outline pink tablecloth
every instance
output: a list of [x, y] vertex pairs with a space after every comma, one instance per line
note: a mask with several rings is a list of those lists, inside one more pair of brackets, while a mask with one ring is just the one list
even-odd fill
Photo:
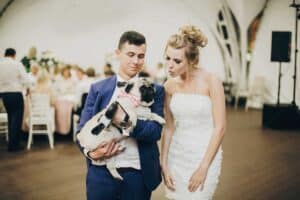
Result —
[[64, 100], [56, 100], [55, 105], [55, 116], [56, 132], [64, 135], [68, 134], [70, 132], [71, 124], [71, 119], [72, 111], [74, 104], [72, 101]]

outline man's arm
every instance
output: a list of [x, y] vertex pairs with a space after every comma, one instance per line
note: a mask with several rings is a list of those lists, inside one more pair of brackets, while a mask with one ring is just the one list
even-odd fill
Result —
[[[135, 127], [131, 133], [130, 134], [131, 137], [133, 137], [138, 140], [151, 142], [158, 141], [161, 137], [162, 126], [158, 122], [146, 120], [140, 120], [138, 119]], [[156, 88], [156, 93], [153, 105], [151, 107], [151, 111], [163, 117], [164, 96], [165, 95], [164, 88], [160, 86], [159, 86], [157, 87]]]
[[[99, 144], [99, 146], [95, 149], [93, 151], [89, 151], [81, 146], [78, 141], [77, 139], [76, 142], [81, 151], [85, 156], [91, 160], [95, 160], [108, 158], [119, 153], [120, 153], [119, 146], [115, 141], [110, 141], [106, 143]], [[77, 133], [79, 133], [82, 128], [88, 120], [90, 120], [93, 116], [93, 111], [95, 102], [97, 99], [98, 93], [96, 90], [96, 86], [92, 85], [89, 92], [87, 97], [86, 102], [82, 111], [80, 119], [80, 122], [77, 128]]]
[[79, 132], [88, 120], [90, 120], [93, 116], [93, 111], [95, 102], [97, 98], [98, 94], [96, 90], [94, 85], [91, 85], [90, 89], [88, 93], [84, 107], [82, 111], [79, 124], [77, 128], [77, 132]]

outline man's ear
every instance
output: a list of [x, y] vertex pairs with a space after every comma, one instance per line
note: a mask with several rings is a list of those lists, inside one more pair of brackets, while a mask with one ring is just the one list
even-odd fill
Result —
[[121, 52], [120, 49], [116, 49], [115, 52], [115, 54], [117, 58], [118, 60]]
[[121, 52], [120, 49], [116, 49], [115, 52], [116, 55], [118, 56], [120, 53]]

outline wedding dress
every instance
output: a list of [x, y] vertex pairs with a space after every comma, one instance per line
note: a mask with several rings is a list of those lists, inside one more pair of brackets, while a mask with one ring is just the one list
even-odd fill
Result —
[[176, 191], [172, 191], [166, 188], [166, 196], [168, 199], [183, 200], [202, 200], [211, 199], [217, 186], [221, 170], [222, 154], [222, 149], [220, 148], [215, 157], [208, 171], [203, 191], [198, 188], [196, 192], [189, 192], [188, 187], [191, 176], [199, 166], [204, 156], [213, 132], [213, 127], [212, 104], [209, 96], [198, 94], [174, 93], [170, 103], [170, 109], [174, 117], [176, 129], [172, 137], [169, 150], [168, 159], [168, 167], [175, 183]]

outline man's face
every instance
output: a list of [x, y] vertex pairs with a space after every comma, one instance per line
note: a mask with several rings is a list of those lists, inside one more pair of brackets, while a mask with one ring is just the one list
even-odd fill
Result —
[[134, 76], [141, 71], [142, 68], [144, 64], [145, 55], [146, 51], [146, 45], [144, 44], [138, 46], [133, 44], [128, 44], [128, 42], [127, 42], [123, 44], [121, 49], [117, 49], [116, 52], [120, 64], [119, 73], [130, 78]]

